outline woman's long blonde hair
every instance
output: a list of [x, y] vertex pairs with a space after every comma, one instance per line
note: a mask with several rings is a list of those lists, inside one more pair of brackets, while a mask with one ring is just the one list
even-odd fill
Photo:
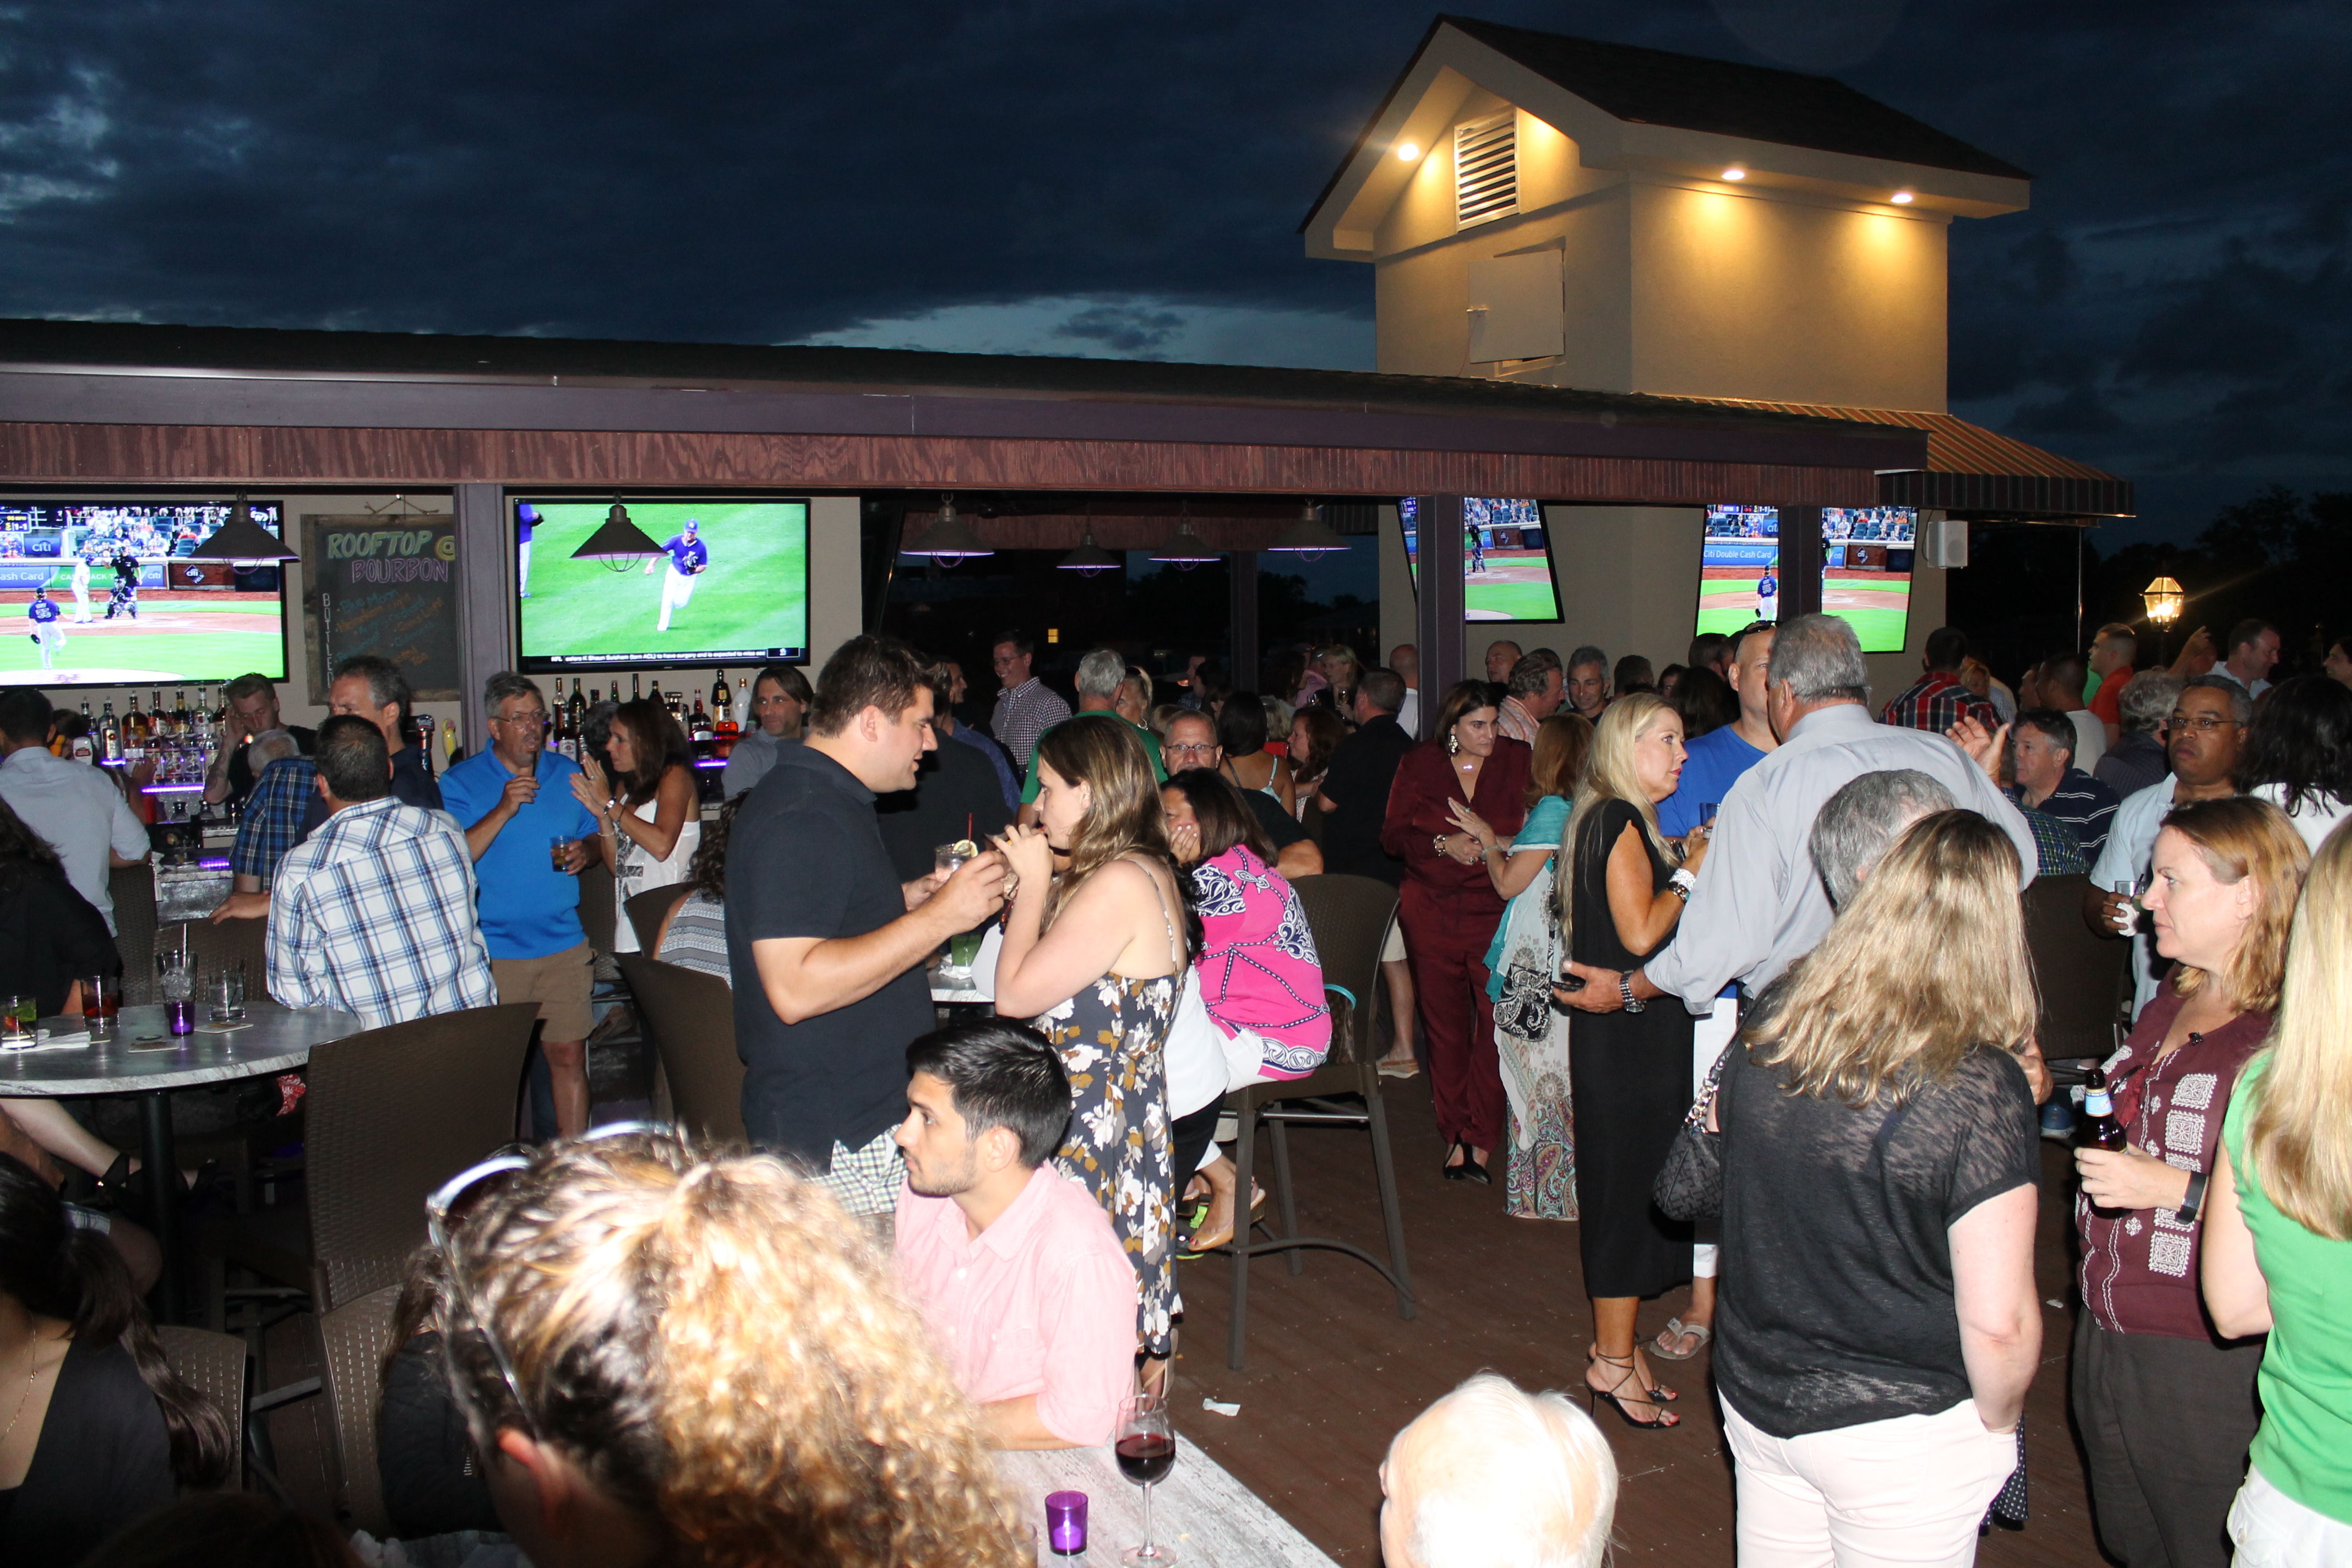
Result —
[[1047, 731], [1037, 744], [1037, 759], [1070, 784], [1086, 784], [1091, 801], [1068, 846], [1069, 866], [1055, 880], [1044, 910], [1044, 925], [1049, 928], [1058, 910], [1091, 875], [1115, 859], [1138, 854], [1159, 861], [1175, 877], [1178, 869], [1167, 837], [1160, 784], [1139, 737], [1129, 725], [1113, 716], [1068, 720]]
[[[1651, 845], [1670, 860], [1677, 858], [1662, 836], [1655, 809], [1640, 783], [1634, 761], [1635, 747], [1643, 733], [1661, 716], [1673, 716], [1672, 706], [1652, 692], [1623, 696], [1610, 704], [1594, 728], [1580, 777], [1577, 781], [1570, 816], [1563, 829], [1555, 885], [1563, 952], [1572, 936], [1578, 849], [1582, 827], [1590, 813], [1611, 800], [1622, 800], [1635, 807], [1643, 834]], [[1614, 845], [1600, 845], [1595, 847], [1605, 862]]]
[[2352, 1240], [2352, 835], [2339, 827], [2324, 841], [2305, 883], [2289, 937], [2280, 1014], [2262, 1059], [2266, 1065], [2259, 1079], [2248, 1087], [2254, 1097], [2244, 1136], [2245, 1184], [2257, 1185], [2281, 1214], [2316, 1235], [2336, 1241]]
[[1953, 810], [1925, 816], [1906, 829], [1867, 876], [1818, 947], [1790, 970], [1771, 1014], [1740, 1037], [1759, 1065], [1789, 1065], [1792, 1091], [1863, 1107], [1888, 1092], [1898, 1102], [1921, 1085], [1948, 1079], [1969, 1050], [1982, 1045], [2014, 1050], [2032, 1037], [2038, 1005], [2019, 896], [2020, 858], [2006, 833], [1973, 811]]
[[[556, 1146], [481, 1201], [455, 1237], [440, 1322], [459, 1403], [480, 1445], [500, 1428], [521, 1427], [565, 1451], [601, 1489], [660, 1523], [672, 1541], [665, 1557], [723, 1568], [815, 1562], [852, 1568], [1008, 1568], [1019, 1560], [978, 1417], [948, 1373], [916, 1311], [898, 1294], [883, 1256], [824, 1190], [770, 1156], [718, 1153], [667, 1133], [638, 1133]], [[482, 1331], [494, 1334], [514, 1373], [510, 1388]]]
[[[2306, 845], [2279, 807], [2260, 798], [2240, 796], [2189, 803], [2172, 809], [2161, 826], [2179, 833], [2195, 847], [2217, 880], [2233, 886], [2252, 876], [2257, 892], [2256, 909], [2218, 978], [2232, 1005], [2241, 1011], [2273, 1012], [2278, 1009], [2293, 915], [2310, 861]], [[2184, 997], [2196, 994], [2209, 980], [2207, 972], [2181, 964], [2173, 978], [2174, 989]]]

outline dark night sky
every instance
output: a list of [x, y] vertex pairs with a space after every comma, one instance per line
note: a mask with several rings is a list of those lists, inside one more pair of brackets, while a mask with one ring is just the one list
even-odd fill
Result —
[[[187, 322], [921, 346], [1370, 367], [1370, 268], [1303, 258], [1295, 226], [1433, 15], [1390, 0], [1253, 4], [664, 5], [223, 0], [182, 6], [84, 0], [0, 13], [0, 313]], [[1655, 0], [1647, 5], [1493, 2], [1474, 14], [1519, 25], [1830, 73], [2037, 174], [2032, 212], [1953, 228], [1951, 389], [1956, 410], [2138, 479], [2145, 532], [2181, 536], [2261, 484], [2352, 486], [2352, 341], [2343, 300], [2352, 163], [2352, 8], [2337, 4], [2080, 0], [1906, 5], [1899, 0]]]

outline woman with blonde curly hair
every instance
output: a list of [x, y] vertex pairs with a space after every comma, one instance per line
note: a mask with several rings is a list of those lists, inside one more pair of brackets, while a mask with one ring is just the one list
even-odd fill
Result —
[[[1072, 722], [1046, 731], [1035, 753], [1041, 826], [1013, 828], [1001, 843], [1016, 880], [995, 978], [995, 1011], [1031, 1022], [1059, 1050], [1073, 1088], [1073, 1128], [1055, 1163], [1101, 1202], [1139, 1277], [1139, 1339], [1157, 1374], [1172, 1351], [1174, 1157], [1164, 1048], [1192, 949], [1153, 761], [1132, 727]], [[1236, 693], [1226, 716], [1256, 703]], [[1055, 854], [1067, 856], [1066, 869], [1055, 875]]]
[[[502, 1521], [538, 1568], [823, 1563], [847, 1568], [1008, 1568], [1016, 1562], [1013, 1537], [976, 1419], [864, 1236], [826, 1193], [769, 1155], [713, 1156], [669, 1133], [646, 1131], [563, 1143], [535, 1156], [505, 1155], [457, 1177], [428, 1206], [450, 1276], [439, 1316], [453, 1384]], [[448, 1210], [470, 1196], [474, 1206], [452, 1235]]]

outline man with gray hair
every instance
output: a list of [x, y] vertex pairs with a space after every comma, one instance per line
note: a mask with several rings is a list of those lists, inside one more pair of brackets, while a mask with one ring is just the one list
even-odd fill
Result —
[[2092, 771], [2094, 777], [2108, 784], [2122, 798], [2161, 782], [2170, 771], [2162, 732], [2182, 684], [2164, 670], [2150, 669], [2133, 675], [2122, 688], [2116, 702], [2120, 734]]
[[1609, 699], [1609, 667], [1606, 654], [1599, 647], [1587, 645], [1575, 648], [1566, 661], [1566, 699], [1572, 710], [1597, 724]]
[[1479, 1373], [1440, 1399], [1395, 1436], [1380, 1472], [1385, 1500], [1381, 1513], [1381, 1558], [1387, 1568], [1599, 1568], [1608, 1549], [1618, 1489], [1618, 1468], [1608, 1443], [1588, 1416], [1556, 1391], [1529, 1395], [1496, 1373]]
[[1507, 693], [1498, 710], [1497, 729], [1507, 736], [1532, 746], [1541, 721], [1559, 710], [1565, 697], [1564, 672], [1559, 656], [1548, 648], [1538, 648], [1518, 658], [1508, 674]]
[[1957, 807], [1951, 792], [1929, 775], [1916, 769], [1903, 768], [1864, 773], [1840, 788], [1822, 807], [1808, 836], [1808, 854], [1832, 905], [1842, 909], [1897, 837], [1919, 818]]
[[215, 923], [227, 919], [265, 918], [268, 911], [268, 893], [280, 862], [302, 837], [302, 822], [316, 794], [317, 771], [294, 734], [281, 727], [253, 734], [242, 749], [252, 771], [230, 856], [234, 891], [208, 917]]
[[2029, 883], [2039, 868], [2034, 838], [2023, 816], [1969, 754], [1944, 734], [1874, 722], [1867, 708], [1868, 670], [1853, 627], [1839, 617], [1816, 613], [1790, 619], [1776, 630], [1767, 673], [1769, 720], [1781, 743], [1727, 791], [1711, 829], [1712, 843], [1672, 941], [1640, 970], [1619, 972], [1571, 963], [1568, 972], [1581, 988], [1558, 993], [1568, 1005], [1593, 1013], [1642, 1008], [1654, 997], [1675, 996], [1695, 1015], [1706, 1015], [1726, 982], [1737, 980], [1751, 998], [1816, 945], [1833, 921], [1832, 905], [1807, 855], [1809, 836], [1821, 807], [1838, 789], [1864, 773], [1914, 768], [1945, 785], [1959, 806], [1979, 812], [2009, 833]]
[[[1078, 699], [1076, 712], [1060, 723], [1108, 721], [1127, 723], [1138, 734], [1160, 783], [1167, 782], [1160, 758], [1160, 737], [1146, 726], [1126, 718], [1118, 711], [1118, 695], [1128, 679], [1129, 666], [1121, 654], [1111, 648], [1097, 648], [1087, 653], [1079, 663], [1075, 684]], [[1018, 819], [1025, 825], [1035, 826], [1040, 818], [1035, 804], [1040, 789], [1037, 760], [1033, 743]], [[1036, 737], [1040, 740], [1059, 723], [1046, 726]]]
[[[411, 689], [404, 675], [390, 660], [374, 655], [356, 655], [335, 665], [329, 689], [330, 716], [351, 714], [367, 719], [382, 731], [392, 758], [391, 795], [403, 804], [425, 811], [443, 810], [443, 797], [421, 746], [409, 744], [404, 731], [410, 715]], [[330, 811], [322, 795], [311, 801], [301, 831], [306, 839], [327, 821]]]

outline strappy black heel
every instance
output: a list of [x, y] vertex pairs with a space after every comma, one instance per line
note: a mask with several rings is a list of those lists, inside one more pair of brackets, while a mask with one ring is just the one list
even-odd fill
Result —
[[1606, 1400], [1630, 1426], [1641, 1429], [1668, 1429], [1680, 1426], [1679, 1415], [1661, 1408], [1665, 1402], [1664, 1391], [1655, 1388], [1644, 1389], [1636, 1401], [1658, 1407], [1654, 1418], [1643, 1421], [1633, 1415], [1621, 1393], [1626, 1383], [1639, 1377], [1634, 1357], [1614, 1358], [1596, 1352], [1592, 1354], [1595, 1361], [1624, 1369], [1624, 1374], [1611, 1390], [1602, 1390], [1587, 1383], [1589, 1407], [1597, 1413], [1599, 1402]]

